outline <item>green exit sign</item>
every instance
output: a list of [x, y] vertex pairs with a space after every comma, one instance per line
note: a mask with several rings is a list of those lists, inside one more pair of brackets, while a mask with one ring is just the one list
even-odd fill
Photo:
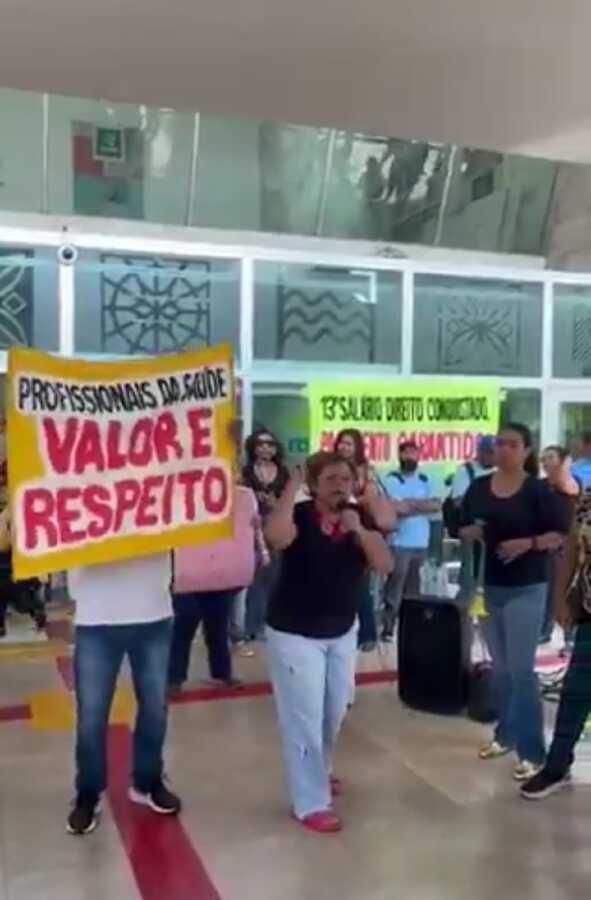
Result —
[[94, 136], [94, 158], [99, 161], [106, 161], [125, 162], [125, 139], [124, 130], [119, 128], [101, 127], [95, 127]]

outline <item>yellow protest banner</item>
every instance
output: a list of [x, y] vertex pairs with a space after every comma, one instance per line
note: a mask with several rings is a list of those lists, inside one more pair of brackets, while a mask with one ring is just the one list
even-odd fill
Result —
[[160, 358], [110, 362], [89, 362], [55, 357], [20, 348], [9, 352], [7, 395], [7, 438], [8, 486], [13, 532], [13, 576], [20, 579], [79, 566], [146, 555], [179, 546], [209, 542], [232, 535], [234, 447], [230, 427], [235, 415], [231, 349], [227, 345]]
[[398, 463], [398, 446], [401, 441], [413, 439], [421, 451], [421, 464], [434, 464], [448, 470], [460, 462], [474, 458], [478, 436], [495, 432], [498, 426], [499, 410], [499, 385], [491, 382], [451, 381], [393, 380], [389, 382], [344, 381], [340, 382], [313, 382], [308, 385], [310, 412], [310, 450], [332, 449], [337, 433], [344, 428], [357, 428], [364, 436], [368, 457], [374, 465], [396, 467]]

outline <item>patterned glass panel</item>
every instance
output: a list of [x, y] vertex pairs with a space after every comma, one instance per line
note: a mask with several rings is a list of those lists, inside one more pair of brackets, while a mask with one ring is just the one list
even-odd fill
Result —
[[580, 378], [591, 377], [591, 285], [569, 285], [565, 284], [554, 286], [553, 372], [554, 376], [568, 378]]
[[542, 331], [542, 284], [432, 275], [420, 275], [415, 278], [413, 359], [414, 371], [424, 373], [537, 376], [541, 373]]
[[400, 359], [401, 279], [399, 273], [322, 266], [269, 263], [257, 263], [255, 279], [255, 356], [260, 359], [279, 359], [303, 361], [397, 364]]
[[177, 352], [190, 348], [198, 348], [225, 341], [231, 342], [237, 355], [239, 348], [239, 302], [240, 264], [234, 260], [180, 259], [103, 254], [94, 263], [86, 257], [77, 268], [76, 294], [75, 346], [79, 352], [115, 355], [148, 355]]
[[55, 250], [39, 250], [1, 247], [0, 252], [0, 351], [16, 346], [28, 346], [51, 350], [57, 349], [58, 343], [57, 262]]

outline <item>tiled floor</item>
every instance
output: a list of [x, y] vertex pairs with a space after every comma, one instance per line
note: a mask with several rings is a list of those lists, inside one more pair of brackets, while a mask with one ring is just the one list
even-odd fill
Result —
[[[342, 737], [337, 767], [347, 789], [339, 805], [347, 826], [341, 836], [317, 837], [302, 831], [289, 819], [271, 697], [263, 696], [178, 704], [171, 708], [167, 768], [186, 805], [180, 823], [158, 820], [145, 810], [129, 810], [124, 792], [129, 733], [125, 725], [114, 726], [112, 737], [112, 785], [99, 831], [85, 839], [73, 839], [64, 833], [64, 817], [71, 790], [71, 732], [35, 729], [35, 722], [0, 721], [0, 900], [134, 900], [393, 900], [398, 897], [408, 900], [555, 900], [588, 896], [591, 879], [591, 787], [574, 788], [541, 804], [527, 804], [516, 795], [509, 759], [480, 764], [474, 752], [488, 731], [467, 721], [419, 715], [401, 707], [391, 684], [360, 687]], [[33, 692], [63, 687], [54, 658], [68, 654], [68, 645], [55, 641], [43, 656], [0, 652], [0, 707], [26, 703]], [[261, 658], [236, 660], [239, 673], [251, 682], [265, 677]], [[377, 671], [395, 664], [391, 655], [362, 657], [361, 667]], [[195, 678], [202, 667], [196, 659]]]

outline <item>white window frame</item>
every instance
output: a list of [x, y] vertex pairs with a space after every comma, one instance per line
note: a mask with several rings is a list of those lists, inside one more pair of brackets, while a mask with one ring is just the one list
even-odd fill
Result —
[[[409, 259], [396, 259], [318, 250], [317, 240], [313, 249], [298, 250], [252, 243], [225, 243], [190, 239], [191, 231], [185, 229], [186, 238], [176, 238], [179, 229], [173, 229], [175, 237], [153, 237], [154, 228], [143, 230], [134, 223], [118, 223], [114, 233], [105, 234], [94, 220], [65, 221], [54, 217], [6, 215], [0, 218], [0, 247], [55, 248], [58, 268], [59, 316], [59, 354], [70, 355], [74, 352], [75, 282], [76, 265], [65, 264], [58, 256], [58, 248], [66, 243], [79, 249], [153, 256], [192, 258], [235, 259], [241, 263], [240, 288], [240, 359], [236, 375], [241, 379], [242, 411], [245, 434], [251, 429], [253, 408], [253, 385], [258, 393], [268, 384], [270, 393], [277, 394], [281, 389], [295, 393], [312, 377], [388, 380], [399, 378], [432, 379], [437, 376], [412, 373], [414, 278], [416, 274], [447, 275], [532, 282], [543, 284], [542, 369], [540, 376], [502, 379], [490, 376], [445, 375], [446, 380], [500, 381], [505, 388], [533, 388], [542, 391], [542, 443], [557, 441], [559, 424], [557, 417], [561, 397], [575, 397], [581, 402], [591, 402], [591, 379], [558, 379], [552, 377], [554, 283], [591, 285], [591, 274], [576, 274], [509, 266], [465, 264], [453, 261], [443, 263]], [[401, 365], [317, 363], [259, 360], [254, 359], [255, 265], [259, 260], [308, 265], [318, 265], [401, 272], [402, 279]], [[0, 373], [6, 369], [6, 353], [0, 355]], [[11, 224], [1, 224], [4, 217]]]

